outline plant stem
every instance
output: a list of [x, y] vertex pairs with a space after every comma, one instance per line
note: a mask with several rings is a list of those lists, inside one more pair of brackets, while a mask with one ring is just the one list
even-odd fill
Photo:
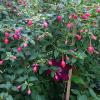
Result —
[[70, 99], [70, 94], [71, 82], [72, 73], [72, 69], [70, 69], [69, 72], [69, 79], [67, 83], [67, 88], [66, 99], [64, 100], [70, 100], [69, 97]]

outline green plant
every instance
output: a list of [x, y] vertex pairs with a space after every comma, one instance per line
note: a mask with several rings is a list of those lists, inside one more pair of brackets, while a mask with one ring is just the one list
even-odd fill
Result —
[[1, 99], [12, 100], [53, 100], [64, 98], [63, 96], [67, 90], [64, 90], [66, 83], [68, 79], [68, 72], [71, 67], [73, 70], [72, 82], [71, 97], [72, 100], [81, 100], [96, 99], [98, 100], [99, 98], [94, 91], [96, 86], [94, 79], [97, 80], [96, 74], [100, 76], [99, 73], [97, 74], [99, 63], [98, 63], [100, 58], [99, 55], [99, 47], [100, 42], [99, 37], [100, 39], [99, 30], [100, 23], [99, 18], [100, 11], [99, 13], [100, 6], [98, 5], [99, 1], [95, 0], [90, 2], [90, 0], [86, 1], [82, 0], [53, 0], [55, 1], [49, 0], [50, 1], [44, 0], [15, 0], [11, 1], [5, 0], [1, 0], [0, 7], [0, 95]]

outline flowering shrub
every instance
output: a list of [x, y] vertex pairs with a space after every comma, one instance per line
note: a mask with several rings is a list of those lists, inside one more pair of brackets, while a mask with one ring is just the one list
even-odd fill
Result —
[[[0, 0], [0, 94], [1, 100], [41, 100], [61, 100], [64, 92], [64, 86], [65, 82], [69, 79], [68, 72], [71, 68], [73, 69], [72, 86], [72, 93], [71, 100], [76, 100], [75, 94], [79, 100], [89, 100], [83, 98], [93, 98], [99, 100], [99, 97], [97, 97], [93, 90], [94, 86], [89, 82], [93, 81], [95, 73], [94, 69], [92, 67], [96, 66], [95, 68], [100, 65], [98, 64], [99, 52], [99, 46], [100, 48], [99, 41], [100, 36], [99, 34], [100, 28], [99, 30], [100, 24], [99, 18], [100, 12], [100, 7], [98, 1], [94, 1], [88, 2], [91, 0], [85, 1], [87, 0], [60, 0], [51, 1], [41, 0], [12, 0], [14, 1], [8, 0]], [[78, 85], [79, 91], [75, 89], [73, 85]], [[58, 92], [54, 90], [50, 89], [57, 87]], [[81, 91], [80, 87], [84, 86], [83, 90]], [[86, 90], [87, 88], [90, 94], [88, 94]], [[60, 92], [59, 87], [63, 88]], [[60, 99], [56, 97], [57, 93]], [[47, 91], [53, 92], [48, 94]], [[49, 96], [53, 93], [56, 95]], [[62, 96], [58, 94], [61, 92]], [[84, 94], [82, 92], [84, 89]]]

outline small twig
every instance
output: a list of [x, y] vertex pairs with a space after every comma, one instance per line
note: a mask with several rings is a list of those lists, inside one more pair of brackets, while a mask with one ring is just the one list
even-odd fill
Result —
[[69, 79], [67, 83], [67, 91], [65, 100], [69, 100], [70, 96], [70, 94], [71, 82], [72, 73], [72, 69], [70, 69], [69, 72]]

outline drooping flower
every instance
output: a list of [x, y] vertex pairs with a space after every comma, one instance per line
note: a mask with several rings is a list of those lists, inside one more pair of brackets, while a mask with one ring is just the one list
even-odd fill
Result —
[[95, 53], [94, 52], [94, 48], [91, 43], [88, 47], [88, 52], [91, 54]]
[[67, 28], [70, 29], [72, 26], [70, 22], [67, 24]]
[[29, 45], [25, 42], [23, 45], [24, 47], [25, 48]]
[[46, 28], [48, 27], [48, 24], [45, 20], [43, 23], [43, 27]]
[[22, 86], [20, 85], [16, 87], [18, 88], [16, 89], [21, 90]]
[[93, 33], [91, 36], [91, 39], [96, 40], [97, 40], [97, 38]]
[[31, 19], [29, 20], [28, 20], [27, 24], [28, 26], [32, 26], [33, 25], [33, 21]]
[[32, 95], [30, 94], [32, 93], [30, 89], [28, 89], [27, 92], [28, 95]]
[[6, 45], [10, 43], [9, 42], [8, 38], [6, 38], [5, 37], [4, 42]]
[[5, 34], [5, 38], [9, 38], [10, 35], [7, 31]]
[[2, 60], [0, 60], [0, 65], [2, 65], [4, 61]]
[[61, 22], [62, 18], [62, 16], [61, 15], [57, 16], [58, 23], [59, 22]]
[[96, 11], [96, 12], [100, 13], [100, 6], [99, 6]]
[[38, 69], [38, 64], [34, 64], [33, 67], [33, 72], [36, 73], [37, 73]]
[[19, 53], [23, 50], [22, 49], [21, 47], [18, 47], [17, 50]]
[[77, 40], [81, 40], [82, 36], [77, 34], [78, 35], [75, 35]]

